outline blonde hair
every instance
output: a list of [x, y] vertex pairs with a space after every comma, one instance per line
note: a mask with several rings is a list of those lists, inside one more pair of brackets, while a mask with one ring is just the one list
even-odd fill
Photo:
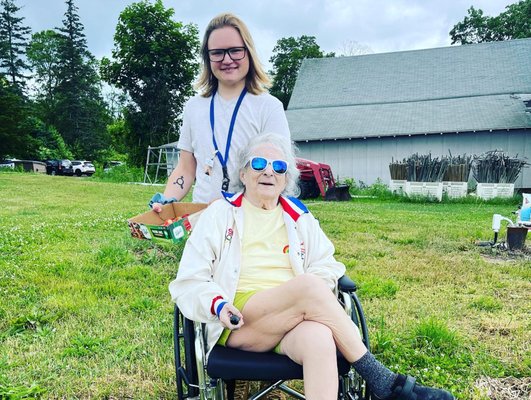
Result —
[[259, 94], [266, 91], [271, 84], [270, 80], [263, 68], [258, 58], [252, 37], [247, 27], [243, 21], [231, 13], [223, 13], [213, 18], [208, 25], [205, 32], [201, 48], [201, 55], [203, 64], [201, 73], [195, 87], [200, 92], [203, 97], [209, 97], [217, 90], [218, 84], [218, 79], [213, 75], [208, 54], [208, 40], [212, 32], [217, 29], [228, 26], [235, 28], [239, 33], [247, 50], [246, 56], [249, 57], [249, 70], [246, 77], [246, 87], [249, 92], [253, 94]]

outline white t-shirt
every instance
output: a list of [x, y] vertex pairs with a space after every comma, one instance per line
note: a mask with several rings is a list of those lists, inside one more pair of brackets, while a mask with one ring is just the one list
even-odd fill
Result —
[[[193, 192], [193, 202], [207, 203], [221, 196], [221, 189], [223, 174], [219, 158], [215, 156], [210, 123], [210, 105], [211, 97], [205, 98], [197, 94], [187, 102], [183, 115], [183, 122], [178, 143], [178, 148], [193, 153], [197, 162], [195, 186]], [[251, 138], [263, 133], [276, 133], [290, 138], [289, 128], [282, 103], [277, 99], [266, 92], [256, 96], [248, 92], [241, 103], [234, 127], [227, 166], [229, 174], [236, 168], [235, 162], [238, 152], [248, 143]], [[229, 127], [233, 112], [238, 99], [225, 100], [219, 94], [214, 97], [215, 132], [216, 144], [224, 159]], [[205, 174], [205, 167], [210, 159], [214, 159], [211, 175]]]

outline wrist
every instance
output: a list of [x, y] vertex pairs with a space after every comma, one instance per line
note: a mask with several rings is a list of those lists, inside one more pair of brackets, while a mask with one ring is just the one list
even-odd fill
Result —
[[220, 312], [223, 307], [222, 306], [220, 307], [221, 304], [226, 304], [226, 300], [220, 294], [212, 299], [210, 311], [212, 315], [218, 316], [219, 315], [217, 311], [219, 307]]
[[177, 199], [174, 197], [169, 198], [164, 195], [165, 194], [159, 193], [155, 193], [148, 204], [149, 208], [153, 208], [153, 204], [156, 203], [163, 204], [161, 205], [168, 204], [173, 202], [177, 202]]
[[220, 318], [220, 314], [222, 310], [227, 303], [226, 301], [223, 301], [219, 303], [216, 309], [216, 315], [218, 319]]

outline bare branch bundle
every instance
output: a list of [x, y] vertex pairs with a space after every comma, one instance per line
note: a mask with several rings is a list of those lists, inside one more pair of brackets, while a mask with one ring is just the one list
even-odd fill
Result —
[[405, 161], [401, 162], [396, 161], [396, 163], [392, 157], [392, 161], [389, 165], [390, 175], [392, 180], [406, 180], [407, 176], [407, 164]]
[[467, 156], [466, 154], [457, 156], [453, 156], [449, 150], [449, 155], [448, 160], [449, 164], [445, 174], [443, 178], [443, 181], [467, 182], [469, 177], [472, 164], [472, 156]]
[[473, 169], [473, 175], [478, 183], [514, 183], [520, 174], [523, 168], [525, 168], [530, 164], [523, 159], [518, 158], [518, 155], [512, 158], [500, 150], [493, 150], [474, 157], [472, 171]]
[[427, 155], [420, 155], [417, 153], [411, 156], [405, 161], [407, 165], [407, 180], [414, 182], [441, 182], [448, 167], [448, 160], [445, 156], [440, 159], [438, 157], [432, 158], [431, 153]]

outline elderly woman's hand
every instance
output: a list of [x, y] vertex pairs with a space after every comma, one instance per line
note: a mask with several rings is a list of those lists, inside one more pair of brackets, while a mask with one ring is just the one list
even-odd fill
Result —
[[[227, 303], [223, 307], [219, 315], [219, 319], [224, 328], [231, 330], [236, 330], [240, 328], [244, 325], [243, 316], [239, 310], [231, 304]], [[233, 322], [235, 321], [234, 316], [238, 317], [238, 321], [235, 325], [231, 321], [231, 317], [233, 317]]]

